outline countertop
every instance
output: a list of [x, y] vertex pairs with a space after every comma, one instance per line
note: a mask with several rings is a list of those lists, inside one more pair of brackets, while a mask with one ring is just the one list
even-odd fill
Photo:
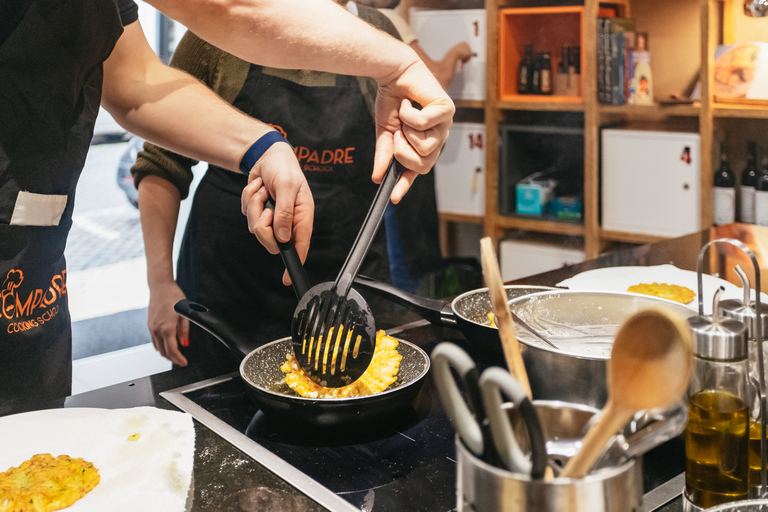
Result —
[[[278, 477], [241, 450], [224, 440], [200, 422], [195, 421], [196, 445], [191, 511], [305, 510], [310, 511], [329, 509], [308, 498], [290, 483]], [[512, 284], [546, 285], [553, 286], [567, 278], [587, 270], [615, 266], [644, 266], [671, 263], [682, 269], [696, 271], [699, 251], [710, 240], [727, 237], [740, 240], [755, 252], [760, 263], [767, 262], [768, 228], [735, 224], [706, 230], [683, 237], [609, 253], [597, 259], [516, 281]], [[159, 393], [238, 371], [237, 360], [211, 361], [206, 364], [182, 368], [69, 397], [61, 402], [28, 403], [20, 412], [59, 407], [89, 407], [112, 408], [151, 406], [167, 409], [176, 409]], [[730, 246], [714, 244], [704, 260], [704, 273], [719, 275], [735, 283], [739, 282], [731, 270], [737, 263], [752, 277], [751, 262]], [[462, 339], [460, 332], [427, 324], [413, 313], [405, 312], [397, 319], [402, 325], [413, 321], [413, 328], [406, 329], [407, 339], [429, 351], [438, 340]], [[666, 512], [682, 511], [682, 501], [678, 498], [655, 510]], [[403, 503], [404, 509], [415, 510]], [[646, 471], [654, 471], [647, 464]]]

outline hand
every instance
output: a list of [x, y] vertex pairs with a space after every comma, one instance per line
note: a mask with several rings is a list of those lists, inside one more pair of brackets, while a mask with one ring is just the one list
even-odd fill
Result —
[[[418, 174], [426, 174], [433, 167], [448, 136], [448, 132], [456, 108], [452, 101], [423, 62], [417, 59], [395, 78], [385, 83], [380, 82], [376, 104], [376, 128], [377, 138], [373, 177], [373, 182], [380, 183], [393, 153], [398, 161], [407, 169], [393, 191], [391, 198], [393, 203], [399, 202]], [[412, 105], [412, 100], [422, 106], [421, 110]]]
[[154, 347], [158, 350], [163, 357], [180, 366], [187, 366], [187, 361], [178, 348], [179, 344], [184, 345], [188, 343], [189, 329], [189, 324], [188, 320], [178, 315], [174, 310], [174, 306], [178, 301], [186, 298], [183, 292], [174, 281], [153, 286], [150, 291], [150, 299], [148, 309], [148, 326]]
[[470, 60], [473, 55], [472, 51], [468, 43], [464, 42], [458, 43], [447, 52], [449, 53], [454, 61], [459, 61], [465, 63]]
[[[241, 196], [241, 205], [243, 213], [247, 216], [249, 229], [272, 255], [279, 252], [275, 237], [282, 242], [286, 242], [293, 238], [295, 247], [303, 264], [306, 259], [313, 225], [314, 203], [307, 181], [290, 146], [283, 143], [274, 143], [257, 162], [249, 175], [249, 181]], [[275, 199], [275, 212], [264, 208], [264, 204], [269, 196]], [[292, 284], [286, 269], [282, 280], [286, 286]]]

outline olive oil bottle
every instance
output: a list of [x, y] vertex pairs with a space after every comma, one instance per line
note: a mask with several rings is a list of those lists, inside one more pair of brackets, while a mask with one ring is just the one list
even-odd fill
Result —
[[747, 333], [745, 324], [732, 318], [721, 318], [718, 305], [725, 288], [719, 287], [714, 296], [712, 316], [697, 316], [687, 319], [695, 337], [694, 356], [694, 370], [689, 386], [689, 415], [685, 433], [686, 468], [683, 512], [696, 512], [721, 504], [746, 499], [749, 492], [749, 455], [750, 397]]
[[742, 399], [726, 391], [716, 390], [702, 390], [689, 398], [689, 417], [685, 435], [686, 451], [686, 492], [689, 499], [699, 507], [707, 508], [720, 504], [748, 498], [748, 462], [749, 415], [747, 405]]

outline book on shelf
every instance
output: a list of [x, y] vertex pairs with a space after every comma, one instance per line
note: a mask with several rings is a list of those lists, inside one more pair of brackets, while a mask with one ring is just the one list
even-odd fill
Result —
[[625, 89], [624, 85], [625, 75], [625, 48], [634, 46], [634, 37], [631, 41], [633, 46], [628, 46], [625, 41], [625, 34], [634, 34], [635, 24], [634, 19], [610, 17], [598, 19], [598, 99], [601, 103], [619, 105], [625, 103]]

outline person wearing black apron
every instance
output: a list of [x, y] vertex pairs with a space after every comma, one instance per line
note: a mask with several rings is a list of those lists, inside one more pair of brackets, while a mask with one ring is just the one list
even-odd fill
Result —
[[[370, 178], [375, 146], [375, 124], [370, 110], [376, 90], [362, 90], [369, 82], [349, 75], [312, 74], [311, 85], [302, 85], [294, 79], [303, 72], [275, 70], [250, 64], [242, 87], [231, 102], [235, 107], [271, 125], [284, 134], [293, 146], [311, 189], [315, 203], [315, 221], [309, 252], [304, 266], [311, 285], [335, 280], [363, 222], [378, 187]], [[281, 284], [285, 267], [280, 255], [271, 255], [250, 235], [240, 210], [240, 193], [247, 182], [246, 178], [209, 166], [196, 191], [180, 252], [177, 269], [177, 282], [186, 297], [205, 306], [247, 338], [253, 347], [290, 335], [291, 318], [298, 301], [292, 288]], [[146, 175], [167, 176], [169, 169], [180, 165], [188, 169], [195, 163], [147, 143], [132, 170], [142, 198], [142, 180]], [[187, 347], [182, 339], [179, 349], [188, 362], [231, 356], [220, 342], [191, 323]], [[388, 282], [389, 272], [385, 230], [381, 227], [359, 272]], [[188, 32], [180, 43], [172, 65], [195, 67], [197, 61], [208, 62], [210, 49], [196, 50], [199, 38]], [[244, 71], [241, 63], [211, 72], [188, 69], [204, 81], [224, 81]], [[366, 296], [375, 314], [387, 312], [392, 307], [380, 298]], [[372, 17], [382, 24], [390, 22], [375, 10], [364, 8], [361, 18]], [[183, 62], [189, 52], [195, 57], [190, 64]], [[149, 214], [141, 222], [154, 222], [155, 215]], [[164, 305], [171, 314], [173, 303]], [[218, 91], [227, 99], [227, 90]], [[222, 60], [235, 58], [227, 54]], [[150, 294], [154, 286], [150, 278]]]
[[33, 398], [44, 400], [67, 396], [71, 392], [72, 354], [70, 317], [68, 310], [64, 248], [72, 222], [75, 186], [84, 164], [100, 103], [104, 61], [109, 55], [126, 25], [138, 19], [137, 7], [132, 1], [116, 4], [115, 0], [90, 0], [86, 2], [51, 1], [7, 1], [0, 4], [0, 199], [0, 414], [16, 409]]

